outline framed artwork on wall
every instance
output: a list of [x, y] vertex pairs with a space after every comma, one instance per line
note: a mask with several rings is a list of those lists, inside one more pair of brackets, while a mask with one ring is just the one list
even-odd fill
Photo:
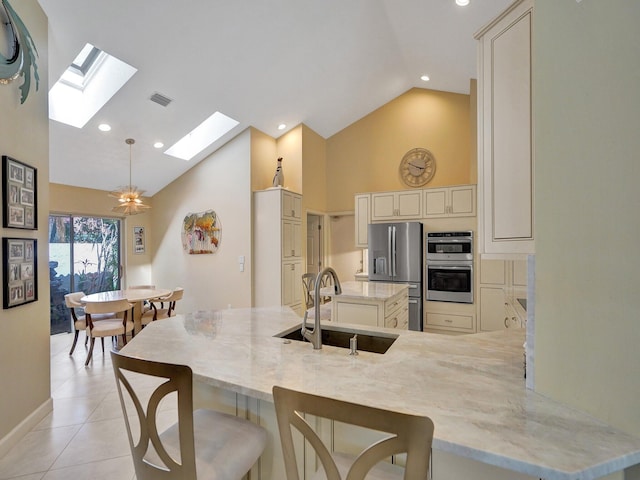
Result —
[[3, 238], [3, 308], [6, 309], [37, 301], [37, 240], [24, 238]]
[[145, 232], [144, 227], [136, 226], [138, 227], [133, 227], [133, 232], [134, 254], [145, 254]]
[[3, 227], [8, 228], [16, 228], [33, 230], [37, 230], [37, 170], [26, 164], [7, 156], [2, 156], [3, 200]]

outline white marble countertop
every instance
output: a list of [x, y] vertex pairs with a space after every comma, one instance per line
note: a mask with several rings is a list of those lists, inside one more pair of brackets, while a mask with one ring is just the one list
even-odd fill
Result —
[[[349, 281], [341, 283], [342, 292], [340, 296], [343, 298], [349, 298], [371, 300], [386, 300], [408, 290], [408, 285], [404, 284], [399, 284], [380, 282]], [[333, 297], [336, 296], [334, 288], [330, 287], [325, 287], [320, 290], [321, 295]]]
[[392, 410], [428, 415], [435, 423], [434, 448], [548, 480], [590, 480], [640, 463], [640, 438], [623, 433], [590, 416], [526, 389], [523, 377], [523, 328], [465, 336], [453, 336], [355, 326], [360, 330], [392, 332], [400, 336], [385, 354], [362, 352], [356, 357], [348, 355], [348, 350], [329, 346], [314, 351], [308, 343], [293, 341], [287, 344], [273, 335], [300, 324], [300, 318], [286, 306], [256, 309], [234, 309], [193, 313], [151, 323], [121, 350], [124, 354], [148, 359], [190, 365], [196, 380], [256, 398], [272, 401], [271, 388], [276, 384], [295, 389]]

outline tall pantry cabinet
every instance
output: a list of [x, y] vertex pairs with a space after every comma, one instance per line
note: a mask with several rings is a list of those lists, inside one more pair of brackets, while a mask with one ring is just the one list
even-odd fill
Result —
[[302, 195], [280, 188], [271, 188], [266, 190], [254, 192], [253, 204], [254, 226], [254, 251], [253, 286], [254, 306], [259, 307], [279, 305], [288, 305], [300, 314], [302, 310], [302, 278], [303, 270], [302, 247]]
[[531, 42], [534, 0], [517, 0], [504, 13], [476, 34], [478, 42], [478, 195], [479, 210], [478, 223], [481, 253], [494, 254], [534, 254], [534, 165], [532, 107], [532, 61]]

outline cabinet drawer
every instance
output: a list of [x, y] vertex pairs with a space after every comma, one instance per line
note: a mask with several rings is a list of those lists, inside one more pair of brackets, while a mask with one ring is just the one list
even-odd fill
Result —
[[385, 302], [385, 311], [384, 316], [387, 317], [392, 314], [403, 306], [407, 306], [408, 302], [408, 295], [403, 295], [398, 297], [391, 299]]
[[427, 325], [432, 326], [451, 328], [469, 330], [473, 331], [473, 317], [471, 316], [458, 315], [434, 313], [427, 313], [426, 320]]
[[383, 325], [387, 328], [403, 329], [406, 330], [408, 329], [408, 318], [409, 320], [408, 306], [404, 307], [397, 310], [392, 314], [386, 317]]

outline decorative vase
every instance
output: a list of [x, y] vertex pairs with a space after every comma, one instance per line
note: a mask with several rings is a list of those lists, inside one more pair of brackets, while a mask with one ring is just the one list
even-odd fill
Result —
[[284, 183], [284, 177], [282, 167], [282, 157], [277, 158], [277, 167], [273, 178], [272, 185], [274, 187], [283, 187]]

